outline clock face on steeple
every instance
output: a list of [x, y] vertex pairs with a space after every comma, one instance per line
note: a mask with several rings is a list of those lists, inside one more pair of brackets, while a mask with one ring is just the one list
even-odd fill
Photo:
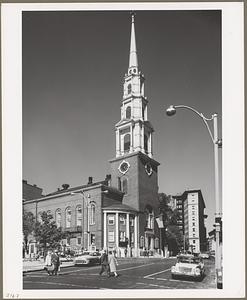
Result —
[[130, 167], [130, 165], [127, 161], [123, 160], [120, 164], [118, 168], [119, 171], [123, 174], [127, 173]]

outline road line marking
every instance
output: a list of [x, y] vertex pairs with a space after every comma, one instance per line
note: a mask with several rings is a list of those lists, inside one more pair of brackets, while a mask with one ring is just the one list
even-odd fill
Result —
[[144, 276], [144, 278], [146, 278], [150, 277], [154, 275], [160, 274], [168, 271], [172, 269], [171, 268], [158, 272]]
[[139, 268], [151, 265], [155, 264], [153, 263], [149, 263], [151, 264], [146, 264], [134, 267], [133, 267], [122, 269], [116, 270], [119, 271], [123, 271], [133, 269]]

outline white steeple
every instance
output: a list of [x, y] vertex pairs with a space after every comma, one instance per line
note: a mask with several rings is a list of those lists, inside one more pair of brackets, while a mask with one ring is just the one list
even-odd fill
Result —
[[132, 13], [131, 31], [130, 51], [129, 60], [129, 68], [134, 67], [138, 68], [138, 64], [137, 53], [136, 46], [135, 29], [135, 24], [134, 13]]
[[135, 32], [135, 23], [134, 12], [131, 15], [131, 35], [130, 44], [129, 65], [127, 74], [125, 74], [123, 86], [123, 96], [121, 108], [121, 120], [116, 125], [116, 157], [122, 156], [136, 152], [142, 152], [152, 158], [152, 138], [153, 128], [147, 117], [147, 107], [148, 101], [144, 95], [144, 83], [145, 79], [138, 67]]

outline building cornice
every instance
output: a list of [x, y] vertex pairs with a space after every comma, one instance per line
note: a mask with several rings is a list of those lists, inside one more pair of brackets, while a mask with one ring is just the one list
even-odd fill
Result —
[[136, 152], [134, 152], [127, 154], [126, 155], [117, 157], [108, 161], [111, 163], [111, 162], [120, 161], [126, 159], [133, 156], [139, 156], [148, 161], [152, 163], [153, 165], [158, 166], [161, 164], [155, 160], [154, 159], [149, 157], [149, 156], [145, 154], [140, 151]]

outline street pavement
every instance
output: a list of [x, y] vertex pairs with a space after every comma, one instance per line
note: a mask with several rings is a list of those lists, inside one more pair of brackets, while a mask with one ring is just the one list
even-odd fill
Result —
[[119, 259], [118, 271], [119, 277], [112, 277], [108, 278], [106, 274], [99, 275], [100, 266], [84, 266], [80, 267], [70, 266], [68, 264], [62, 268], [58, 276], [48, 276], [44, 270], [34, 270], [31, 272], [23, 272], [23, 289], [214, 289], [216, 288], [214, 272], [214, 260], [205, 260], [206, 275], [201, 282], [182, 279], [183, 280], [172, 279], [170, 272], [171, 266], [175, 264], [176, 259], [174, 258], [165, 259], [149, 258], [133, 258], [131, 259]]

